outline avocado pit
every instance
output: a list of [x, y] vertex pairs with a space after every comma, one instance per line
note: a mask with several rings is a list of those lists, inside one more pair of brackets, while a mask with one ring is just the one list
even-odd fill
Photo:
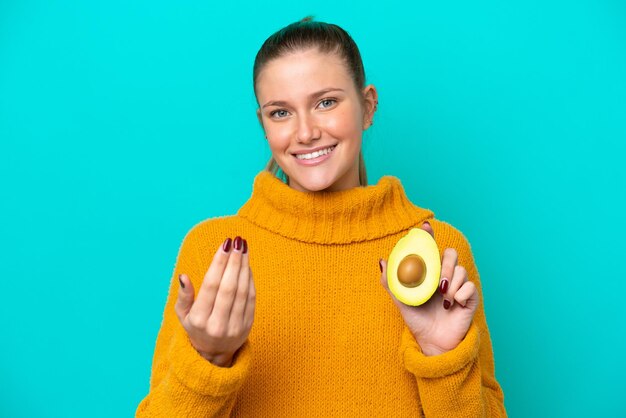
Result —
[[397, 274], [398, 281], [404, 286], [410, 288], [416, 287], [423, 283], [423, 282], [426, 277], [426, 264], [423, 259], [423, 258], [416, 254], [410, 254], [405, 257], [402, 260], [398, 265]]

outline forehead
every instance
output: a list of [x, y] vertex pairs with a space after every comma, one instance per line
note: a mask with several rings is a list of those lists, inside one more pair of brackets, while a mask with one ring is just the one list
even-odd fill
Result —
[[348, 92], [353, 82], [342, 59], [335, 54], [320, 53], [316, 48], [305, 51], [295, 52], [269, 61], [260, 73], [257, 82], [257, 91], [260, 97], [281, 95], [280, 96], [290, 95], [297, 96], [301, 94], [305, 95], [312, 91], [330, 86], [343, 88]]

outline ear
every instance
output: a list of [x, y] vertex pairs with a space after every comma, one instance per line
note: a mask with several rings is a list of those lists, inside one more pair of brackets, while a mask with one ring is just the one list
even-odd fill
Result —
[[261, 110], [258, 107], [256, 111], [257, 117], [258, 119], [262, 129], [265, 131], [264, 128], [262, 116]]
[[367, 129], [367, 128], [373, 124], [373, 118], [377, 108], [378, 98], [377, 90], [374, 85], [370, 84], [363, 89], [363, 95], [365, 104], [364, 108], [363, 123], [363, 130]]
[[260, 126], [263, 126], [262, 119], [261, 111], [258, 107], [256, 111], [257, 117], [258, 119], [260, 124], [262, 125]]

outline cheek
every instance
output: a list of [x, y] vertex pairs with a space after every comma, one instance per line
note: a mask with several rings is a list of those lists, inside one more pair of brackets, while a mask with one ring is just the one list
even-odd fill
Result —
[[271, 151], [275, 154], [279, 154], [284, 152], [284, 150], [288, 148], [290, 143], [288, 137], [283, 135], [281, 137], [281, 133], [276, 131], [272, 132], [267, 131], [268, 143]]
[[337, 137], [352, 137], [360, 133], [362, 123], [360, 114], [349, 109], [334, 113], [333, 116], [326, 121], [326, 128]]
[[276, 125], [271, 122], [267, 122], [265, 129], [265, 132], [267, 139], [268, 144], [272, 152], [276, 153], [281, 149], [283, 149], [289, 145], [289, 137], [287, 131], [284, 127], [284, 124], [280, 125], [281, 124]]

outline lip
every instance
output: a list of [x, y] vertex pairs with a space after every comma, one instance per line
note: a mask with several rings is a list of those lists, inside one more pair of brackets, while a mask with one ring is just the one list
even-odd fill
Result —
[[322, 146], [311, 149], [304, 150], [293, 152], [292, 155], [298, 155], [311, 153], [328, 148], [338, 145], [336, 144], [329, 144], [331, 145]]
[[[320, 164], [330, 158], [334, 153], [338, 145], [335, 145], [333, 149], [330, 153], [320, 156], [316, 158], [307, 160], [299, 159], [294, 154], [294, 158], [298, 164], [306, 166], [312, 166]], [[301, 152], [298, 154], [309, 153], [314, 152], [314, 151], [328, 148], [328, 146], [324, 147], [319, 147], [314, 150], [309, 150], [305, 152]]]

